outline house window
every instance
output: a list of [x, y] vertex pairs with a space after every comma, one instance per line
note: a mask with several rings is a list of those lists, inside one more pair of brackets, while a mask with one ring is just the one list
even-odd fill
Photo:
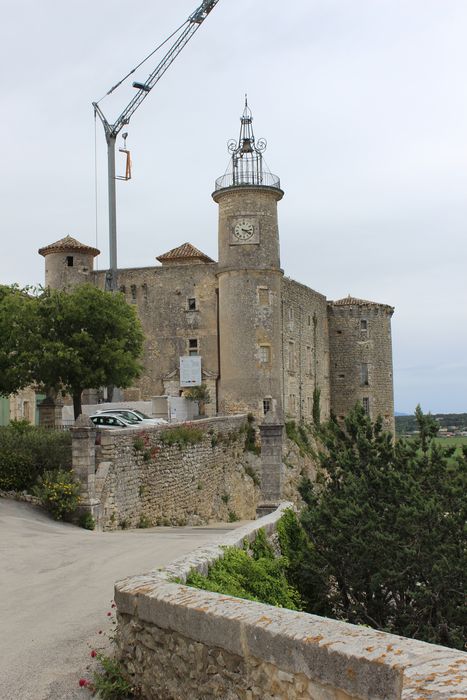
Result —
[[370, 414], [370, 401], [369, 397], [365, 397], [362, 399], [362, 403], [365, 414], [369, 416]]
[[142, 285], [143, 295], [144, 300], [147, 300], [148, 296], [148, 291], [147, 284], [145, 283]]
[[259, 287], [258, 290], [258, 300], [260, 305], [264, 306], [268, 306], [269, 304], [269, 289], [266, 287]]
[[311, 317], [312, 316], [308, 315], [307, 320], [307, 325], [310, 326], [311, 326]]
[[369, 382], [368, 373], [368, 363], [361, 363], [360, 368], [360, 386], [368, 386]]
[[131, 301], [134, 302], [136, 301], [137, 291], [136, 285], [131, 285]]
[[68, 267], [73, 267], [74, 263], [73, 256], [66, 256], [66, 263]]
[[198, 339], [196, 338], [192, 338], [188, 340], [188, 352], [189, 356], [194, 356], [198, 355]]
[[295, 370], [295, 358], [294, 345], [295, 345], [293, 341], [288, 342], [288, 368], [290, 372], [294, 372]]
[[366, 319], [361, 319], [360, 322], [360, 332], [361, 338], [367, 338], [368, 336], [368, 320]]
[[263, 414], [265, 415], [272, 410], [272, 399], [270, 398], [266, 398], [264, 399], [263, 400]]
[[270, 346], [266, 345], [261, 345], [259, 348], [259, 358], [261, 363], [264, 364], [269, 364], [271, 360], [271, 350]]
[[188, 298], [187, 303], [188, 309], [189, 311], [193, 311], [197, 309], [196, 300], [196, 298]]

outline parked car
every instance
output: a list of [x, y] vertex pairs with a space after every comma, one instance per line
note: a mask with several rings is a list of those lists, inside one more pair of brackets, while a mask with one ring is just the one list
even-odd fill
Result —
[[90, 420], [93, 422], [96, 427], [107, 429], [117, 429], [133, 427], [140, 427], [141, 423], [137, 421], [131, 422], [127, 421], [121, 416], [113, 414], [108, 413], [104, 414], [96, 414], [89, 416]]
[[120, 416], [130, 423], [143, 423], [149, 425], [158, 425], [167, 423], [167, 421], [161, 418], [152, 418], [141, 412], [135, 409], [123, 408], [116, 408], [114, 409], [104, 409], [96, 411], [96, 415], [111, 414]]

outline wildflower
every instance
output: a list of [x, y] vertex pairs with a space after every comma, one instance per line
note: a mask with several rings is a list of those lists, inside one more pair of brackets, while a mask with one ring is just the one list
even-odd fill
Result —
[[97, 654], [96, 650], [93, 649], [90, 654], [92, 658], [94, 658], [98, 655]]
[[89, 681], [86, 679], [82, 678], [80, 679], [79, 680], [79, 687], [87, 687], [89, 685]]
[[108, 616], [110, 617], [112, 614], [112, 612], [108, 612], [107, 615]]

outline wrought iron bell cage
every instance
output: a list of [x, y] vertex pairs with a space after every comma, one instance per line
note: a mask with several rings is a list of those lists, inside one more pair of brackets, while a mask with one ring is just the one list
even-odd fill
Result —
[[245, 96], [245, 105], [243, 113], [240, 119], [241, 124], [238, 142], [234, 139], [229, 140], [227, 146], [231, 156], [231, 170], [216, 180], [216, 190], [234, 186], [262, 186], [280, 188], [280, 179], [269, 171], [263, 160], [263, 153], [267, 146], [266, 139], [261, 138], [256, 141], [252, 124], [253, 119], [251, 110]]

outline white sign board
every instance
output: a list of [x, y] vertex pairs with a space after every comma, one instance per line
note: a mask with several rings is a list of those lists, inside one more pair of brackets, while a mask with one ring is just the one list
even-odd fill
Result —
[[201, 356], [180, 356], [180, 387], [182, 388], [200, 386], [202, 382], [201, 373]]

